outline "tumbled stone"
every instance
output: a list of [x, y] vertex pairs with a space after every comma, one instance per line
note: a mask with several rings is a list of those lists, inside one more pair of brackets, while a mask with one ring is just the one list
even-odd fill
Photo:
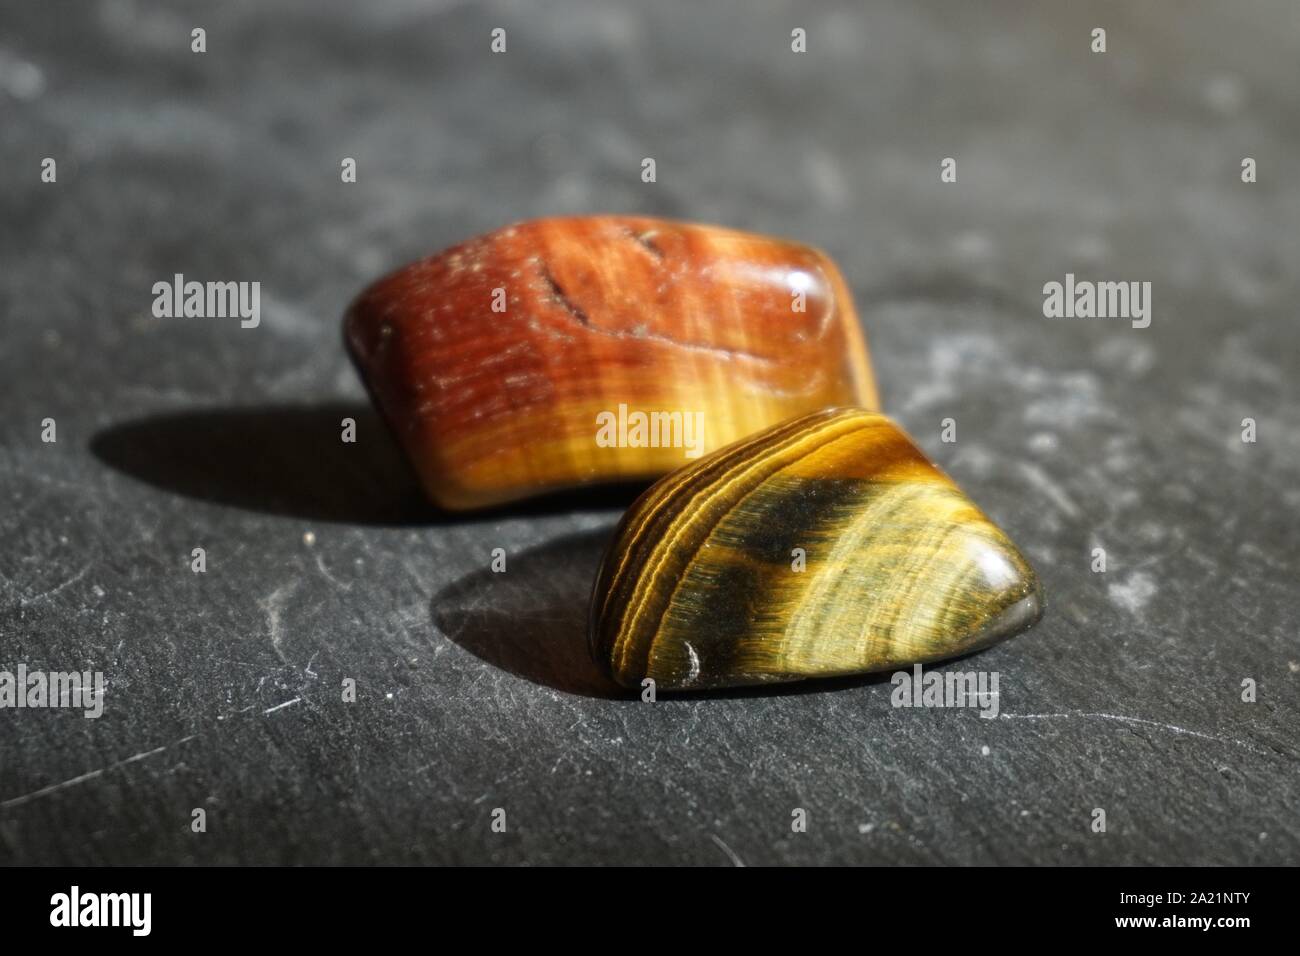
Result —
[[660, 689], [690, 690], [889, 670], [975, 651], [1031, 627], [1042, 614], [1042, 598], [1036, 575], [1009, 539], [886, 416], [859, 409], [829, 409], [780, 425], [721, 450], [657, 482], [628, 510], [605, 556], [593, 593], [590, 630], [592, 656], [622, 685], [634, 688], [650, 677]]
[[874, 379], [850, 293], [834, 263], [820, 251], [796, 243], [717, 227], [633, 217], [602, 216], [538, 220], [504, 228], [400, 269], [363, 292], [345, 316], [345, 338], [367, 386], [416, 467], [431, 498], [446, 508], [473, 508], [594, 482], [656, 478], [715, 449], [791, 417], [830, 405], [878, 405]]

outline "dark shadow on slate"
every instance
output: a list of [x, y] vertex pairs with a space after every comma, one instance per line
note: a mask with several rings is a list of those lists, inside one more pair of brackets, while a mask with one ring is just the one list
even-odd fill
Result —
[[649, 480], [599, 483], [566, 490], [552, 492], [526, 500], [486, 509], [450, 514], [451, 518], [499, 519], [511, 517], [536, 517], [574, 512], [585, 512], [616, 509], [624, 512], [652, 484]]
[[[359, 404], [335, 403], [312, 406], [262, 406], [203, 410], [155, 416], [114, 425], [94, 435], [89, 448], [99, 460], [121, 472], [165, 490], [208, 501], [271, 514], [342, 523], [394, 525], [438, 525], [516, 516], [521, 517], [608, 508], [625, 508], [646, 487], [646, 483], [609, 484], [549, 494], [531, 500], [473, 512], [456, 513], [441, 511], [426, 500], [415, 474], [389, 430], [372, 407]], [[341, 442], [342, 420], [350, 417], [356, 421], [356, 443]]]
[[[587, 639], [590, 596], [600, 561], [616, 527], [612, 524], [590, 532], [569, 535], [507, 557], [507, 570], [500, 574], [485, 568], [463, 577], [436, 594], [431, 605], [431, 619], [440, 632], [487, 663], [538, 684], [585, 696], [639, 700], [639, 692], [618, 687], [591, 659]], [[658, 702], [796, 695], [841, 691], [890, 681], [892, 673], [875, 673], [847, 677], [688, 692], [660, 692]]]
[[[95, 435], [89, 445], [94, 455], [107, 465], [157, 487], [207, 501], [263, 512], [316, 520], [374, 524], [407, 524], [434, 520], [438, 512], [425, 501], [414, 474], [378, 415], [364, 405], [338, 403], [315, 406], [265, 406], [205, 410], [150, 417], [111, 426]], [[343, 418], [356, 420], [356, 443], [341, 441]]]
[[570, 535], [507, 557], [507, 571], [498, 574], [486, 568], [463, 577], [434, 596], [430, 610], [433, 622], [444, 635], [489, 664], [534, 682], [570, 693], [607, 698], [627, 697], [631, 694], [610, 681], [592, 661], [586, 642], [589, 596], [604, 549], [613, 535], [613, 524], [593, 531]]

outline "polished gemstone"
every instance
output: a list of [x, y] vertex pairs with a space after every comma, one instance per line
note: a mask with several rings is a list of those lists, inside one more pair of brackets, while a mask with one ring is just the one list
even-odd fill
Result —
[[766, 430], [673, 473], [652, 486], [627, 512], [602, 562], [592, 599], [590, 639], [592, 653], [620, 684], [634, 688], [650, 677], [660, 689], [700, 689], [889, 670], [973, 652], [1028, 628], [1040, 618], [1043, 603], [1036, 575], [1014, 545], [890, 419], [864, 409], [824, 410]]
[[345, 338], [369, 390], [415, 465], [431, 498], [446, 508], [472, 508], [593, 482], [655, 478], [746, 435], [827, 405], [877, 406], [874, 379], [851, 296], [837, 268], [824, 253], [797, 243], [715, 227], [644, 218], [603, 216], [538, 220], [504, 228], [400, 269], [363, 292], [345, 316]]

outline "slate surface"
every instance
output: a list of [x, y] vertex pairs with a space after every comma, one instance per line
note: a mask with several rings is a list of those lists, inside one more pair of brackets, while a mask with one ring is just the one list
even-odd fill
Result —
[[[64, 709], [0, 711], [0, 861], [21, 863], [198, 862], [1293, 863], [1300, 859], [1296, 519], [1300, 498], [1300, 387], [1295, 306], [1300, 270], [1300, 116], [1294, 106], [1300, 11], [1292, 2], [1093, 4], [713, 4], [135, 3], [8, 4], [0, 16], [0, 252], [0, 602], [0, 669], [103, 670], [108, 685], [101, 719]], [[644, 703], [605, 696], [582, 655], [585, 600], [599, 552], [626, 496], [592, 493], [472, 518], [438, 516], [422, 504], [340, 348], [339, 317], [349, 298], [379, 272], [473, 234], [533, 215], [615, 210], [694, 218], [816, 242], [842, 263], [865, 319], [887, 407], [1024, 549], [1043, 575], [1050, 609], [1037, 630], [960, 664], [1000, 673], [999, 712], [894, 709], [882, 679]], [[262, 325], [151, 317], [152, 285], [174, 275], [262, 282]], [[1042, 285], [1065, 277], [1152, 282], [1153, 324], [1043, 317]], [[341, 446], [338, 421], [358, 417], [361, 443]], [[505, 576], [485, 570], [496, 546], [510, 552]], [[1088, 51], [1093, 26], [1108, 28], [1108, 53]], [[657, 158], [658, 183], [640, 183], [641, 157]], [[958, 183], [938, 182], [943, 157], [958, 159]], [[343, 156], [358, 159], [359, 182], [339, 182]], [[38, 181], [44, 156], [58, 158], [57, 184]], [[1258, 159], [1259, 182], [1241, 183], [1241, 157]], [[207, 29], [207, 54], [189, 52], [191, 27]], [[487, 50], [494, 26], [507, 28], [507, 54]], [[809, 53], [789, 52], [795, 26], [807, 29]], [[57, 443], [40, 442], [43, 418], [57, 420]], [[957, 420], [957, 442], [939, 441], [944, 417]], [[1093, 808], [1106, 809], [1107, 833], [1090, 832]], [[189, 570], [195, 546], [207, 551], [206, 574]], [[792, 833], [792, 809], [807, 810], [808, 832]], [[1258, 442], [1240, 440], [1244, 417], [1257, 420]], [[507, 810], [507, 833], [489, 831], [496, 807]], [[1093, 548], [1106, 548], [1107, 572], [1091, 572]], [[1258, 702], [1241, 701], [1243, 678], [1258, 682]], [[341, 702], [343, 678], [357, 680], [357, 702]], [[193, 809], [206, 809], [207, 832], [191, 832]]]

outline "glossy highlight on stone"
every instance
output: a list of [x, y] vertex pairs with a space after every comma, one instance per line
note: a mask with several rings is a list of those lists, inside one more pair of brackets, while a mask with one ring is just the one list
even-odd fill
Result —
[[1042, 597], [1036, 575], [1012, 543], [887, 417], [863, 409], [827, 409], [765, 430], [681, 469], [653, 485], [627, 512], [604, 558], [593, 592], [589, 639], [593, 657], [624, 687], [638, 687], [647, 676], [665, 690], [705, 689], [889, 670], [969, 653], [1025, 630], [1042, 616]]
[[432, 500], [446, 508], [476, 508], [588, 483], [658, 477], [692, 461], [685, 440], [649, 448], [634, 429], [620, 431], [621, 446], [598, 440], [598, 416], [674, 415], [702, 424], [695, 457], [789, 418], [831, 405], [878, 406], [875, 383], [850, 293], [831, 259], [802, 244], [722, 228], [638, 217], [598, 216], [536, 220], [504, 228], [402, 268], [363, 291], [345, 316], [345, 341], [377, 405], [402, 442]]

